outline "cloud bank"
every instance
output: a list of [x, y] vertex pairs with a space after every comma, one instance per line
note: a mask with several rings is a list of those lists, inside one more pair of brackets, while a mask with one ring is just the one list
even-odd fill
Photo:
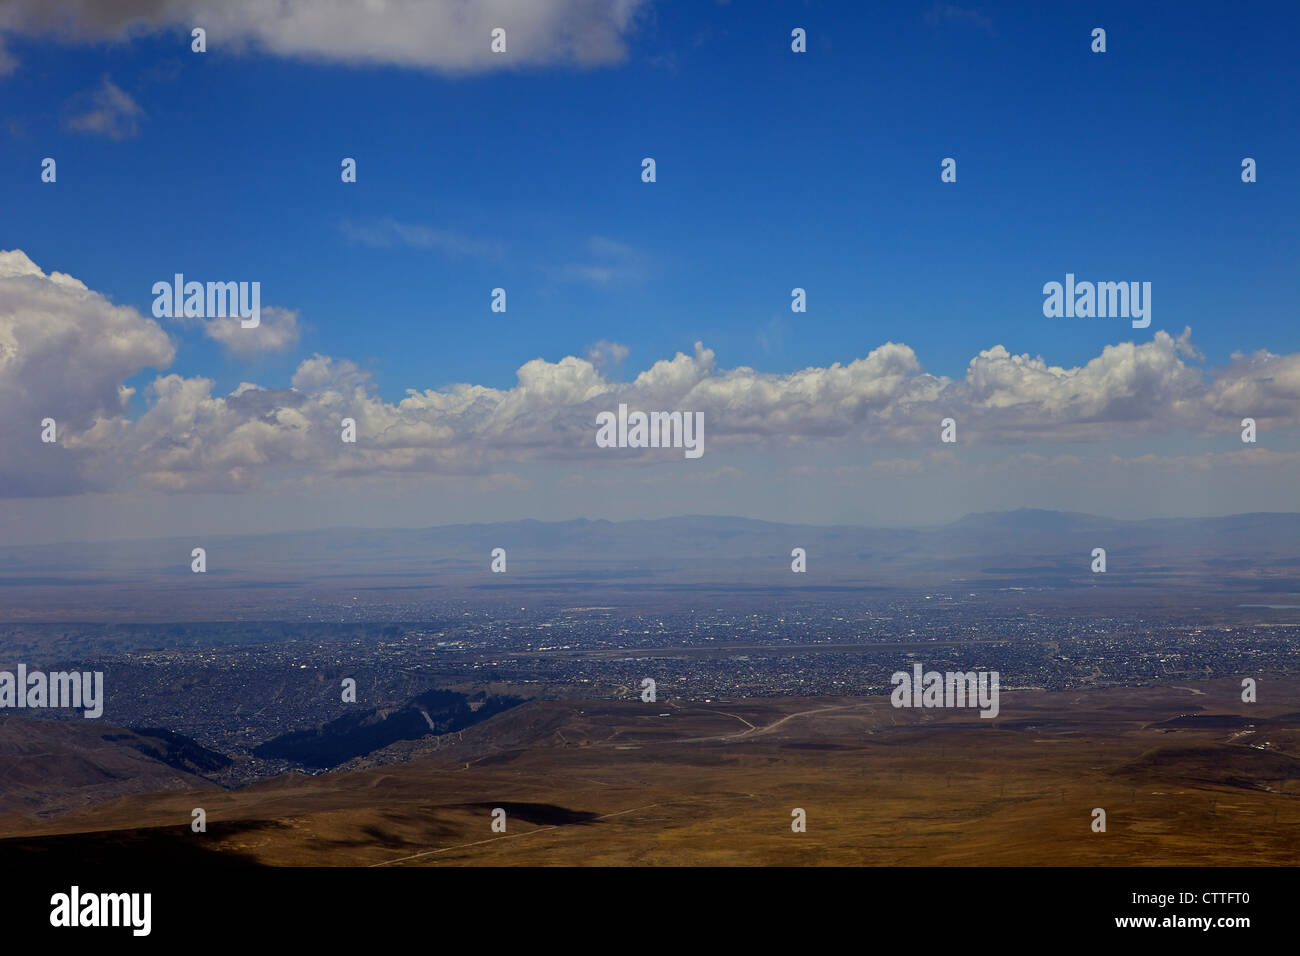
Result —
[[[316, 354], [300, 362], [287, 388], [244, 383], [227, 395], [214, 394], [212, 380], [169, 372], [176, 348], [156, 320], [111, 302], [69, 275], [42, 272], [24, 253], [0, 252], [0, 439], [8, 451], [0, 467], [0, 496], [15, 497], [141, 486], [171, 492], [246, 490], [297, 475], [368, 477], [406, 473], [485, 476], [517, 463], [548, 462], [572, 468], [611, 455], [594, 443], [596, 414], [626, 402], [631, 409], [704, 412], [710, 470], [725, 464], [729, 449], [791, 460], [790, 450], [820, 443], [832, 448], [917, 445], [923, 454], [937, 449], [940, 420], [956, 418], [961, 446], [1152, 439], [1180, 432], [1209, 437], [1234, 432], [1248, 415], [1264, 430], [1300, 426], [1300, 354], [1237, 354], [1222, 368], [1207, 369], [1186, 328], [1178, 337], [1159, 330], [1149, 342], [1113, 344], [1082, 366], [1067, 368], [995, 345], [972, 358], [962, 378], [928, 374], [911, 346], [888, 341], [855, 361], [782, 373], [719, 367], [714, 351], [697, 342], [692, 351], [657, 361], [627, 382], [607, 377], [628, 351], [616, 342], [597, 342], [584, 358], [534, 359], [518, 368], [514, 387], [499, 389], [468, 383], [409, 390], [399, 402], [383, 400], [370, 373], [344, 358]], [[207, 326], [206, 334], [241, 354], [291, 347], [297, 340], [297, 313], [267, 308], [262, 329], [242, 330], [235, 321]], [[162, 371], [137, 397], [124, 382], [148, 367]], [[58, 422], [58, 445], [40, 442], [40, 421], [50, 416]], [[886, 459], [876, 471], [905, 474], [915, 467], [905, 459]], [[629, 461], [667, 461], [671, 451], [629, 451]], [[344, 418], [356, 419], [357, 443], [340, 441]]]

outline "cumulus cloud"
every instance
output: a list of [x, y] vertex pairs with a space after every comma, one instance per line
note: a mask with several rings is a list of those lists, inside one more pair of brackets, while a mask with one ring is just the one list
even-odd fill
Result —
[[[627, 40], [647, 0], [323, 0], [69, 0], [5, 0], [0, 3], [0, 34], [50, 37], [66, 42], [126, 41], [133, 37], [163, 32], [186, 33], [196, 25], [207, 30], [208, 50], [260, 50], [277, 56], [356, 64], [379, 64], [457, 73], [558, 63], [592, 67], [621, 62], [626, 56]], [[491, 31], [499, 27], [507, 30], [507, 53], [494, 55], [489, 48]]]
[[[157, 322], [131, 308], [117, 306], [73, 277], [55, 271], [47, 275], [21, 251], [0, 251], [0, 408], [5, 409], [0, 419], [0, 494], [10, 496], [67, 493], [112, 482], [112, 477], [95, 469], [94, 445], [109, 442], [125, 428], [132, 391], [123, 383], [145, 368], [165, 369], [174, 359], [175, 348]], [[45, 444], [40, 441], [42, 419], [54, 418], [58, 444]]]
[[[568, 469], [610, 457], [594, 443], [595, 416], [624, 402], [633, 410], [703, 412], [708, 449], [764, 454], [816, 443], [845, 450], [914, 444], [928, 457], [887, 457], [865, 468], [864, 478], [905, 478], [942, 463], [935, 450], [941, 418], [955, 417], [962, 443], [1103, 442], [1187, 433], [1227, 435], [1248, 415], [1266, 429], [1300, 426], [1300, 355], [1236, 354], [1223, 368], [1206, 369], [1187, 329], [1176, 337], [1159, 330], [1149, 342], [1112, 344], [1080, 367], [1064, 367], [996, 345], [977, 353], [959, 378], [932, 375], [907, 344], [888, 342], [849, 362], [779, 373], [720, 367], [714, 351], [697, 342], [691, 352], [659, 360], [626, 382], [610, 378], [607, 366], [627, 355], [624, 346], [601, 340], [584, 357], [536, 358], [520, 366], [508, 389], [465, 383], [409, 390], [398, 402], [382, 398], [369, 371], [346, 359], [316, 354], [302, 361], [284, 389], [244, 383], [227, 395], [215, 394], [211, 379], [165, 373], [143, 388], [144, 412], [132, 418], [126, 381], [145, 367], [167, 368], [175, 351], [159, 325], [129, 308], [117, 307], [70, 276], [43, 273], [22, 252], [0, 253], [0, 389], [9, 455], [0, 467], [3, 495], [60, 493], [94, 485], [143, 485], [167, 491], [240, 491], [309, 474], [324, 479], [415, 473], [492, 476], [521, 463], [556, 463]], [[296, 313], [266, 309], [261, 330], [209, 324], [209, 334], [229, 344], [259, 330], [268, 336], [258, 348], [284, 345], [297, 336]], [[39, 420], [50, 415], [60, 420], [60, 447], [39, 446]], [[672, 451], [630, 449], [623, 460], [663, 462]], [[339, 440], [344, 418], [356, 419], [357, 443]], [[1240, 463], [1262, 464], [1255, 449], [1245, 449]]]
[[297, 311], [274, 307], [260, 308], [260, 324], [252, 328], [244, 328], [240, 316], [211, 318], [204, 320], [204, 334], [219, 343], [232, 355], [245, 359], [268, 353], [282, 352], [297, 344], [300, 334]]
[[625, 345], [603, 339], [588, 347], [584, 357], [598, 369], [618, 368], [630, 353], [630, 349]]
[[1187, 363], [1200, 355], [1190, 342], [1189, 328], [1176, 338], [1161, 330], [1148, 343], [1122, 343], [1104, 347], [1102, 354], [1081, 367], [1067, 369], [1047, 364], [1040, 356], [1014, 355], [1000, 345], [981, 352], [971, 361], [964, 380], [945, 382], [936, 399], [964, 415], [965, 423], [984, 437], [1000, 441], [1023, 441], [1035, 438], [1059, 440], [1104, 440], [1164, 433], [1173, 428], [1202, 428], [1210, 424], [1201, 368]]
[[[941, 417], [957, 417], [963, 441], [1018, 442], [1035, 438], [1062, 441], [1100, 441], [1164, 434], [1181, 427], [1205, 428], [1210, 417], [1218, 416], [1221, 431], [1237, 427], [1237, 405], [1215, 404], [1216, 391], [1189, 360], [1194, 352], [1186, 332], [1176, 338], [1159, 332], [1150, 343], [1113, 345], [1084, 366], [1068, 369], [997, 346], [979, 353], [960, 380], [926, 374], [910, 346], [888, 342], [854, 362], [781, 374], [761, 373], [749, 368], [718, 369], [714, 352], [697, 342], [694, 352], [658, 361], [625, 384], [609, 381], [594, 361], [570, 356], [553, 362], [538, 358], [519, 367], [515, 386], [503, 389], [467, 384], [413, 391], [395, 405], [378, 398], [370, 375], [350, 362], [318, 355], [302, 363], [288, 391], [248, 391], [224, 399], [211, 397], [200, 383], [168, 385], [176, 395], [162, 415], [171, 423], [138, 449], [137, 460], [160, 462], [152, 481], [187, 487], [216, 480], [235, 486], [267, 465], [310, 465], [318, 474], [361, 475], [391, 472], [489, 473], [515, 461], [567, 462], [601, 456], [593, 441], [595, 414], [626, 402], [631, 409], [703, 411], [711, 448], [740, 444], [763, 448], [809, 442], [934, 442]], [[921, 467], [910, 459], [889, 459], [869, 467], [869, 477], [904, 476]], [[343, 417], [357, 419], [358, 445], [340, 446], [337, 426]], [[1271, 419], [1275, 424], [1296, 425], [1300, 406], [1292, 402], [1287, 417]], [[194, 439], [182, 454], [174, 444], [177, 431]], [[659, 460], [666, 453], [646, 450], [644, 460]]]
[[1234, 353], [1230, 364], [1217, 374], [1207, 392], [1206, 403], [1216, 416], [1225, 417], [1248, 415], [1263, 423], [1294, 421], [1300, 402], [1300, 354], [1276, 355], [1262, 350], [1251, 354]]

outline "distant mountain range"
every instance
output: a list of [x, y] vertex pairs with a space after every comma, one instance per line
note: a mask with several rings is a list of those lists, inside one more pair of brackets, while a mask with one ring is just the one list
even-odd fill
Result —
[[[1300, 593], [1300, 513], [1258, 513], [1209, 518], [1164, 518], [1130, 521], [1069, 512], [1026, 509], [974, 514], [935, 529], [903, 529], [783, 524], [736, 517], [689, 516], [652, 520], [518, 521], [411, 529], [348, 529], [88, 544], [0, 548], [0, 607], [44, 607], [46, 620], [61, 620], [60, 611], [90, 605], [125, 607], [134, 591], [162, 589], [177, 602], [243, 591], [243, 606], [280, 602], [296, 589], [342, 595], [437, 591], [505, 597], [513, 592], [669, 589], [826, 588], [1041, 588], [1197, 586], [1262, 594]], [[493, 548], [506, 549], [506, 573], [494, 575], [489, 568]], [[807, 573], [793, 574], [791, 552], [796, 546], [807, 551]], [[206, 574], [191, 572], [191, 551], [206, 548]], [[1090, 571], [1094, 548], [1106, 549], [1107, 574]]]

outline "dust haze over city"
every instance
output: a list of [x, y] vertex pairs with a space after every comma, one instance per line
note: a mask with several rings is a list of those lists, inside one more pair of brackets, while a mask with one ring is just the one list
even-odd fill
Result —
[[[0, 861], [57, 872], [63, 898], [35, 915], [55, 928], [77, 925], [77, 875], [161, 866], [199, 873], [275, 868], [790, 867], [1287, 867], [1300, 851], [1300, 342], [1297, 277], [1294, 14], [1104, 4], [1085, 14], [1026, 3], [895, 5], [577, 0], [382, 3], [0, 0], [0, 200]], [[1131, 902], [1097, 901], [1092, 918], [1161, 914], [1133, 882]], [[1240, 916], [1214, 899], [1183, 900], [1188, 919]]]

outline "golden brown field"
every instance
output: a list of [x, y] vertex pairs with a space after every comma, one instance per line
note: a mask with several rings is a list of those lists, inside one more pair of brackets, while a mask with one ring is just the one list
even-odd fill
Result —
[[[348, 866], [747, 865], [1292, 865], [1300, 854], [1300, 684], [1261, 681], [1259, 704], [1242, 704], [1235, 680], [1176, 687], [1101, 689], [1055, 693], [1003, 691], [998, 719], [980, 719], [975, 711], [895, 710], [886, 698], [792, 698], [722, 702], [532, 702], [441, 742], [410, 744], [407, 762], [314, 776], [288, 775], [237, 791], [209, 789], [138, 795], [42, 822], [13, 814], [0, 820], [0, 854], [69, 851], [236, 863]], [[208, 811], [208, 832], [191, 833], [190, 810], [199, 805]], [[507, 811], [507, 831], [492, 833], [489, 814], [499, 806]], [[1092, 832], [1092, 810], [1099, 807], [1107, 813], [1107, 833]], [[806, 810], [807, 833], [791, 832], [792, 809]], [[1200, 715], [1185, 728], [1154, 726], [1190, 713]]]

